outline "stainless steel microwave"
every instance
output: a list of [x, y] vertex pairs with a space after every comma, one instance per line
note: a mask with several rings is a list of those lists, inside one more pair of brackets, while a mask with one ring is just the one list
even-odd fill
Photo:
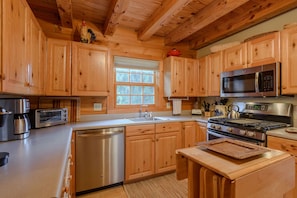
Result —
[[33, 128], [39, 128], [53, 126], [55, 125], [64, 124], [68, 122], [68, 109], [66, 108], [58, 108], [54, 109], [31, 109], [29, 115], [32, 127]]
[[225, 72], [222, 72], [220, 76], [221, 83], [220, 96], [223, 97], [251, 97], [279, 96], [281, 87], [281, 67], [279, 62], [270, 64], [254, 67], [237, 70]]

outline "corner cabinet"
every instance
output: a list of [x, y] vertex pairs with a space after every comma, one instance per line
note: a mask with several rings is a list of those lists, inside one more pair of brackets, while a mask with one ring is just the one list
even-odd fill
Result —
[[171, 96], [179, 97], [190, 96], [197, 96], [197, 89], [198, 91], [197, 83], [195, 83], [195, 79], [197, 79], [198, 75], [198, 60], [194, 59], [179, 57], [169, 56], [171, 57], [167, 57], [164, 61], [164, 96], [168, 97]]
[[51, 95], [56, 96], [71, 96], [71, 41], [55, 39], [47, 39], [47, 51], [48, 57], [46, 77], [47, 78], [46, 83], [47, 83], [46, 87], [45, 94], [51, 96]]
[[297, 94], [297, 80], [296, 76], [297, 70], [296, 64], [297, 66], [297, 55], [296, 57], [297, 51], [297, 26], [295, 26], [290, 28], [282, 30], [281, 33], [282, 57], [281, 65], [282, 69], [282, 94]]
[[108, 87], [108, 77], [109, 55], [109, 51], [107, 47], [95, 45], [76, 42], [72, 42], [72, 96], [106, 96], [109, 94]]

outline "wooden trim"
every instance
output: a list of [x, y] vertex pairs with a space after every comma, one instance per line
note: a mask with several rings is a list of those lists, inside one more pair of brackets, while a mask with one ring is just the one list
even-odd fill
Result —
[[56, 2], [58, 9], [59, 14], [61, 21], [61, 23], [63, 27], [72, 28], [72, 0], [56, 0]]

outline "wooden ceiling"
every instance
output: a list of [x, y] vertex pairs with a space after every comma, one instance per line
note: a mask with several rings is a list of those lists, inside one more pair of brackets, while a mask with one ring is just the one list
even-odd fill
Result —
[[39, 19], [58, 26], [68, 28], [73, 28], [73, 20], [85, 20], [94, 24], [101, 30], [104, 35], [112, 36], [119, 26], [133, 29], [138, 32], [138, 40], [148, 40], [153, 36], [157, 36], [164, 37], [166, 45], [173, 45], [180, 42], [189, 42], [192, 49], [198, 49], [225, 37], [233, 34], [297, 7], [297, 0], [193, 0], [27, 0], [35, 16]]

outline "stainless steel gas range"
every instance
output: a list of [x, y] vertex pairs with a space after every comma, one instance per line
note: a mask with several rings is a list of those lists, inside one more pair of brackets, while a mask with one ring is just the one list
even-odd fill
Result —
[[254, 103], [250, 102], [244, 103], [239, 102], [234, 104], [239, 106], [240, 111], [240, 117], [237, 119], [231, 119], [223, 117], [217, 117], [209, 118], [207, 126], [207, 140], [216, 139], [221, 137], [225, 137], [230, 138], [241, 140], [263, 146], [267, 146], [266, 137], [266, 131], [281, 128], [287, 127], [292, 125], [293, 108], [292, 104], [286, 103]]

